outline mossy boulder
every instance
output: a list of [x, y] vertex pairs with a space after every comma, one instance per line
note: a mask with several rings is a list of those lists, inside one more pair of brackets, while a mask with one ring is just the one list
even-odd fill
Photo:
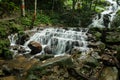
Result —
[[96, 40], [100, 40], [102, 35], [100, 32], [96, 32], [94, 35], [96, 39]]

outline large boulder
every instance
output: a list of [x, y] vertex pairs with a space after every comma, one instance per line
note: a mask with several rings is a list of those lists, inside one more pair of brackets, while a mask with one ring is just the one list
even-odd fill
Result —
[[42, 51], [42, 47], [40, 43], [33, 41], [31, 41], [28, 45], [28, 46], [31, 50], [31, 54], [33, 54], [33, 55], [41, 52]]

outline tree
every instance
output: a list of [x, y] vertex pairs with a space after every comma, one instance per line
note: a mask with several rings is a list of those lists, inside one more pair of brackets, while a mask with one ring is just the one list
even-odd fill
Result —
[[24, 16], [25, 16], [25, 1], [24, 0], [20, 0], [22, 1], [21, 10], [21, 15]]
[[34, 13], [33, 17], [30, 28], [34, 28], [33, 27], [36, 17], [37, 5], [37, 0], [35, 0], [34, 6], [35, 5], [34, 9]]

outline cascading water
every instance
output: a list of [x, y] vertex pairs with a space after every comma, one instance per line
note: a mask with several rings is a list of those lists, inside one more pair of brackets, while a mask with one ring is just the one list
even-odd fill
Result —
[[[77, 28], [75, 31], [75, 28], [66, 29], [60, 28], [47, 28], [43, 30], [37, 30], [34, 35], [30, 37], [31, 38], [27, 41], [26, 41], [24, 45], [20, 45], [23, 47], [27, 50], [29, 50], [28, 45], [31, 41], [35, 41], [40, 43], [41, 44], [43, 49], [42, 49], [41, 53], [36, 54], [38, 55], [44, 53], [44, 48], [47, 46], [51, 48], [53, 54], [58, 55], [64, 54], [67, 53], [71, 53], [72, 49], [76, 48], [77, 49], [81, 51], [81, 52], [85, 52], [88, 51], [87, 44], [87, 37], [86, 32], [87, 34], [88, 30], [87, 28]], [[10, 46], [13, 46], [15, 45], [16, 40], [15, 36], [11, 36], [13, 35], [9, 36], [9, 37], [11, 44], [13, 44], [15, 44]]]
[[120, 10], [120, 6], [118, 5], [116, 0], [105, 0], [110, 3], [110, 6], [108, 6], [105, 8], [107, 9], [102, 12], [100, 13], [102, 14], [98, 14], [93, 20], [92, 24], [89, 25], [89, 27], [98, 27], [103, 28], [107, 27], [110, 28], [110, 22], [112, 22], [118, 10]]
[[[51, 53], [57, 55], [59, 55], [67, 53], [72, 53], [70, 52], [74, 49], [76, 49], [82, 52], [81, 58], [84, 59], [84, 57], [88, 54], [86, 54], [89, 49], [87, 46], [88, 45], [87, 42], [87, 35], [86, 33], [88, 32], [88, 28], [71, 28], [67, 29], [61, 28], [48, 28], [40, 30], [37, 29], [31, 30], [28, 32], [32, 31], [34, 32], [28, 41], [26, 41], [24, 45], [21, 45], [17, 48], [21, 48], [21, 47], [25, 49], [25, 53], [30, 53], [31, 50], [29, 49], [28, 45], [31, 41], [35, 41], [41, 44], [42, 46], [42, 51], [39, 53], [35, 55], [40, 55], [45, 53], [45, 47], [49, 47], [51, 49]], [[108, 1], [111, 5], [109, 7], [105, 7], [108, 8], [100, 14], [102, 15], [98, 15], [93, 19], [93, 23], [89, 26], [96, 27], [102, 27], [102, 28], [106, 27], [110, 27], [110, 23], [106, 25], [103, 23], [105, 23], [104, 18], [105, 15], [110, 15], [107, 17], [110, 17], [110, 21], [112, 21], [114, 18], [114, 16], [116, 13], [120, 8], [117, 4], [117, 2], [112, 0], [105, 0]], [[16, 42], [17, 38], [18, 40], [18, 35], [16, 34], [12, 34], [8, 37], [11, 43], [11, 46], [13, 47], [17, 45]], [[18, 53], [17, 50], [13, 50], [11, 47], [11, 50], [15, 52], [16, 55]]]

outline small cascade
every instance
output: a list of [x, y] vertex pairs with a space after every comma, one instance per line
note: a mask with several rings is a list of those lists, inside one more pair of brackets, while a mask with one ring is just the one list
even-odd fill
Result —
[[8, 38], [10, 42], [10, 46], [15, 46], [16, 45], [16, 41], [18, 38], [17, 32], [16, 34], [12, 34], [9, 36], [8, 37]]
[[[88, 28], [76, 28], [78, 29], [74, 28], [67, 29], [61, 28], [45, 28], [47, 29], [40, 30], [36, 30], [36, 31], [30, 38], [28, 41], [26, 41], [24, 45], [20, 45], [25, 48], [26, 52], [27, 51], [29, 50], [30, 52], [28, 45], [31, 41], [34, 41], [40, 43], [42, 45], [42, 49], [41, 53], [38, 53], [38, 55], [40, 54], [44, 54], [44, 50], [46, 49], [43, 49], [47, 46], [48, 47], [52, 50], [52, 54], [59, 55], [67, 53], [69, 53], [69, 55], [74, 48], [80, 50], [81, 52], [85, 52], [88, 51], [87, 42], [87, 35], [86, 33], [88, 32]], [[16, 33], [13, 37], [13, 35], [9, 36], [10, 42], [11, 42], [11, 46], [15, 46], [16, 44], [15, 45], [16, 40], [15, 36], [17, 36], [17, 35]]]
[[[35, 41], [40, 43], [40, 45], [41, 43], [43, 47], [48, 46], [52, 49], [52, 53], [57, 54], [65, 53], [66, 52], [70, 52], [71, 49], [72, 51], [72, 48], [79, 47], [80, 50], [81, 48], [81, 51], [85, 51], [87, 47], [86, 43], [87, 44], [86, 40], [87, 38], [86, 34], [88, 30], [89, 29], [80, 29], [80, 31], [76, 31], [72, 29], [68, 30], [57, 28], [48, 28], [46, 29], [42, 30], [44, 31], [39, 31], [34, 34], [30, 39], [30, 40], [27, 41], [24, 46], [27, 46], [30, 41]], [[83, 48], [85, 49], [82, 49]]]
[[102, 12], [101, 13], [101, 14], [96, 15], [92, 22], [93, 23], [88, 26], [90, 27], [95, 27], [106, 28], [104, 27], [110, 28], [111, 26], [110, 27], [110, 22], [112, 22], [115, 17], [116, 14], [119, 9], [120, 11], [120, 7], [117, 3], [116, 0], [105, 0], [110, 3], [110, 6], [108, 6], [105, 8], [107, 9]]

